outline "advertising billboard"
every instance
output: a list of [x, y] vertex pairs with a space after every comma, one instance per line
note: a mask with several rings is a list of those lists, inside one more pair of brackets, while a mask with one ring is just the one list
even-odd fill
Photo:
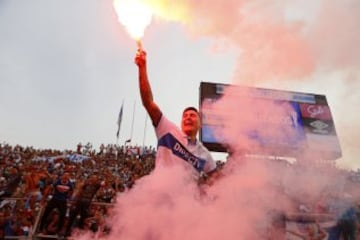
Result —
[[334, 160], [341, 156], [341, 148], [337, 137], [333, 120], [325, 95], [259, 88], [238, 86], [226, 84], [201, 82], [200, 89], [200, 107], [202, 122], [202, 127], [200, 131], [200, 138], [203, 143], [210, 151], [227, 152], [234, 141], [246, 142], [245, 151], [256, 154], [261, 149], [274, 155], [296, 157], [291, 155], [301, 154], [305, 150], [309, 152], [315, 152]]

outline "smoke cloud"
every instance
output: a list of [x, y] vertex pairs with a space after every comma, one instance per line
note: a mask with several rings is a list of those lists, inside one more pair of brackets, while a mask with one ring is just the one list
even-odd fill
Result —
[[[213, 106], [214, 110], [223, 109], [225, 120], [232, 123], [230, 128], [218, 134], [227, 139], [233, 151], [233, 155], [228, 159], [221, 178], [212, 185], [200, 188], [189, 176], [188, 172], [178, 166], [166, 167], [158, 166], [152, 174], [139, 180], [133, 189], [119, 196], [110, 222], [114, 223], [109, 239], [156, 239], [264, 239], [271, 236], [271, 227], [279, 213], [284, 214], [298, 211], [299, 203], [307, 204], [324, 201], [328, 195], [340, 196], [348, 182], [333, 169], [314, 168], [311, 161], [322, 160], [320, 155], [305, 155], [304, 163], [297, 168], [289, 167], [289, 162], [285, 161], [242, 157], [243, 149], [260, 147], [248, 139], [236, 134], [254, 128], [264, 128], [263, 121], [252, 121], [254, 112], [273, 110], [279, 118], [285, 117], [286, 107], [273, 107], [263, 103], [249, 102], [243, 104], [241, 109], [230, 116], [225, 113], [232, 112], [233, 106], [239, 104], [230, 93], [226, 93], [220, 102]], [[341, 72], [340, 76], [349, 76], [335, 81], [341, 93], [321, 88], [320, 94], [326, 94], [330, 100], [341, 94], [345, 105], [359, 104], [359, 98], [354, 86], [358, 87], [360, 54], [357, 45], [360, 39], [360, 34], [356, 26], [360, 19], [358, 14], [360, 4], [356, 1], [321, 1], [304, 6], [310, 8], [313, 15], [308, 16], [304, 13], [303, 19], [290, 20], [286, 13], [289, 4], [284, 1], [257, 1], [236, 0], [214, 1], [164, 1], [148, 0], [149, 5], [156, 6], [158, 17], [183, 23], [194, 36], [212, 38], [216, 41], [225, 42], [233, 49], [239, 52], [237, 64], [232, 83], [256, 86], [276, 82], [276, 89], [285, 86], [306, 83], [312, 86], [325, 81], [316, 77]], [[343, 127], [358, 126], [359, 114], [347, 121], [342, 120], [343, 112], [339, 109], [335, 109], [335, 118], [347, 153], [354, 150], [347, 140], [356, 141], [357, 130], [351, 133], [342, 130]], [[267, 127], [265, 131], [266, 137], [283, 138], [287, 131]], [[350, 192], [355, 198], [359, 195], [355, 192]], [[313, 92], [311, 88], [306, 91]]]
[[296, 19], [292, 19], [290, 14], [297, 15], [293, 12], [289, 13], [289, 9], [295, 8], [285, 1], [253, 1], [245, 0], [237, 1], [231, 0], [219, 1], [190, 1], [148, 0], [146, 2], [155, 8], [159, 18], [184, 23], [192, 33], [198, 36], [212, 37], [216, 40], [225, 39], [240, 50], [238, 66], [238, 74], [235, 79], [242, 82], [250, 82], [260, 80], [269, 80], [273, 78], [293, 78], [305, 77], [312, 74], [320, 68], [326, 67], [332, 71], [347, 68], [355, 68], [359, 66], [359, 51], [357, 47], [360, 37], [360, 33], [357, 27], [360, 18], [358, 14], [360, 7], [359, 1], [352, 0], [327, 2], [319, 0], [301, 5], [297, 2], [291, 3], [303, 11]]
[[[236, 168], [228, 169], [227, 177], [210, 187], [203, 186], [202, 190], [198, 187], [194, 179], [190, 178], [191, 174], [180, 166], [166, 167], [159, 166], [152, 174], [139, 180], [134, 188], [119, 196], [110, 220], [112, 227], [112, 231], [105, 239], [158, 239], [207, 239], [235, 239], [239, 237], [246, 239], [263, 239], [263, 235], [266, 231], [268, 218], [271, 214], [269, 197], [279, 203], [285, 201], [281, 197], [270, 194], [271, 190], [266, 187], [267, 171], [263, 166], [252, 163], [248, 165], [244, 163], [242, 168]], [[90, 236], [76, 237], [80, 239], [88, 239]], [[269, 216], [263, 214], [268, 212]]]

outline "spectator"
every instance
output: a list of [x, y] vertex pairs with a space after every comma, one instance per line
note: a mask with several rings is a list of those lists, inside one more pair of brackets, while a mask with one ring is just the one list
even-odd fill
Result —
[[82, 144], [80, 143], [78, 143], [77, 148], [77, 153], [80, 154], [82, 153]]
[[8, 169], [7, 183], [6, 187], [4, 191], [0, 192], [0, 197], [2, 198], [9, 197], [13, 196], [13, 195], [19, 186], [19, 184], [21, 180], [21, 174], [17, 168], [15, 167], [10, 167], [9, 171]]
[[[69, 173], [65, 173], [61, 177], [56, 180], [52, 187], [53, 194], [52, 197], [48, 202], [44, 211], [39, 227], [39, 231], [44, 231], [45, 224], [48, 220], [48, 218], [53, 209], [57, 208], [59, 212], [59, 220], [57, 228], [57, 232], [61, 231], [64, 223], [67, 207], [67, 202], [73, 191], [73, 184], [69, 180]], [[42, 203], [43, 205], [48, 195], [49, 189], [45, 194]]]
[[42, 195], [40, 187], [41, 179], [44, 179], [48, 177], [48, 174], [44, 172], [38, 172], [33, 169], [32, 170], [32, 171], [26, 175], [25, 176], [25, 185], [26, 189], [25, 191], [27, 195], [27, 201], [26, 208], [28, 208], [33, 209], [36, 201], [40, 201], [42, 199]]
[[71, 234], [71, 229], [75, 219], [76, 218], [78, 214], [80, 214], [80, 218], [78, 223], [78, 227], [81, 229], [85, 228], [84, 227], [84, 222], [87, 217], [88, 217], [88, 213], [91, 203], [91, 202], [99, 188], [100, 188], [100, 184], [97, 175], [93, 174], [79, 187], [79, 191], [77, 193], [75, 197], [75, 205], [73, 209], [71, 209], [70, 214], [69, 221], [66, 230], [66, 236], [70, 236]]
[[357, 215], [357, 211], [355, 207], [353, 206], [349, 206], [341, 216], [339, 220], [338, 219], [338, 224], [341, 234], [342, 238], [345, 240], [357, 240], [358, 222]]
[[110, 182], [111, 181], [103, 181], [103, 183], [96, 195], [97, 200], [100, 202], [102, 202], [111, 203], [113, 198], [114, 197], [116, 193]]

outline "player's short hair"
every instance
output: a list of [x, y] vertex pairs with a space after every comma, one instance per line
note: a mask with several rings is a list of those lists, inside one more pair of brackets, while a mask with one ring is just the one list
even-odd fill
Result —
[[190, 107], [186, 107], [183, 111], [183, 114], [187, 111], [191, 110], [194, 111], [200, 116], [200, 114], [198, 110], [196, 110], [198, 109], [192, 106], [188, 106]]

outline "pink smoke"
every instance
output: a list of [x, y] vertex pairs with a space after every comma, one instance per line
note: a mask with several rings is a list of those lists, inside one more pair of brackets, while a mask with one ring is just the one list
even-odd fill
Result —
[[[151, 174], [139, 180], [131, 190], [119, 195], [111, 218], [112, 232], [106, 239], [150, 239], [163, 240], [191, 239], [225, 240], [240, 239], [264, 239], [272, 221], [271, 211], [287, 212], [298, 211], [298, 205], [293, 205], [293, 200], [302, 201], [316, 201], [323, 198], [325, 193], [341, 194], [347, 181], [334, 170], [318, 168], [311, 164], [322, 157], [304, 153], [304, 164], [297, 168], [289, 167], [288, 162], [239, 157], [243, 149], [260, 148], [245, 136], [237, 133], [256, 128], [265, 128], [262, 121], [254, 121], [254, 113], [273, 110], [277, 116], [284, 116], [285, 108], [271, 106], [248, 99], [240, 105], [229, 91], [213, 108], [224, 112], [223, 120], [231, 123], [229, 128], [221, 133], [221, 137], [226, 139], [238, 155], [230, 157], [224, 170], [224, 177], [205, 189], [206, 195], [202, 193], [186, 171], [180, 167], [159, 167]], [[174, 16], [186, 16], [188, 21], [183, 21], [194, 34], [228, 42], [239, 50], [239, 54], [236, 69], [232, 83], [245, 85], [258, 85], [275, 79], [281, 81], [297, 80], [296, 83], [321, 71], [329, 71], [333, 72], [351, 70], [352, 76], [347, 82], [348, 86], [342, 89], [343, 101], [348, 100], [359, 106], [358, 88], [360, 53], [357, 45], [360, 41], [360, 32], [357, 26], [360, 21], [359, 1], [321, 1], [314, 17], [305, 21], [291, 21], [285, 16], [286, 1], [258, 1], [234, 0], [214, 1], [204, 0], [170, 1], [161, 1], [166, 7], [168, 16], [177, 9], [182, 9], [182, 15], [174, 14]], [[354, 126], [358, 126], [359, 114], [354, 119], [358, 122], [340, 122], [339, 127], [352, 127], [347, 134], [351, 134], [352, 144], [360, 136]], [[276, 138], [282, 138], [287, 133], [286, 129], [268, 127], [264, 129], [266, 135]], [[239, 109], [234, 112], [234, 105]]]
[[285, 1], [266, 2], [260, 1], [240, 1], [226, 0], [221, 2], [215, 1], [187, 1], [188, 14], [192, 20], [189, 24], [189, 28], [197, 35], [210, 37], [221, 40], [225, 39], [240, 49], [239, 57], [234, 81], [238, 83], [248, 83], [278, 79], [297, 79], [310, 76], [319, 69], [328, 68], [332, 71], [341, 70], [345, 68], [358, 69], [360, 62], [358, 43], [360, 39], [360, 33], [358, 29], [360, 5], [357, 0], [335, 1], [316, 1], [317, 4], [302, 5], [309, 8], [309, 12], [314, 12], [315, 16], [310, 18], [305, 12], [302, 20], [291, 20], [287, 17], [286, 12], [289, 3]]
[[360, 10], [360, 3], [357, 1], [338, 1], [324, 2], [321, 7], [318, 14], [315, 18], [313, 24], [309, 25], [309, 30], [306, 36], [307, 40], [311, 45], [311, 49], [315, 54], [317, 61], [318, 67], [323, 68], [328, 71], [335, 71], [344, 69], [349, 70], [358, 69], [360, 65], [360, 51], [358, 45], [360, 41], [360, 31], [358, 27], [360, 20], [359, 12]]

